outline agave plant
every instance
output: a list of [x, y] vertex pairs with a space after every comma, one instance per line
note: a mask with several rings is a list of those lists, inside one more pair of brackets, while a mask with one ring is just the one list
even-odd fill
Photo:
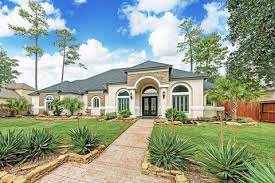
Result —
[[58, 147], [60, 145], [59, 141], [59, 137], [56, 135], [51, 133], [45, 129], [32, 129], [32, 131], [26, 134], [25, 137], [25, 148], [24, 146], [25, 152], [25, 160], [33, 160], [44, 156], [54, 152]]
[[250, 172], [245, 175], [246, 180], [251, 183], [275, 183], [275, 166], [274, 162], [273, 164], [264, 165], [263, 163], [258, 162], [253, 165], [252, 165], [248, 163], [247, 162], [247, 166], [249, 171]]
[[100, 141], [100, 137], [98, 134], [94, 133], [92, 133], [90, 129], [88, 127], [84, 126], [85, 127], [80, 127], [70, 131], [70, 135], [72, 144], [73, 144], [73, 148], [77, 151], [78, 154], [86, 154], [90, 152], [96, 147], [99, 145]]
[[195, 154], [196, 150], [193, 145], [192, 145], [186, 140], [181, 139], [177, 135], [173, 133], [164, 132], [159, 135], [153, 136], [149, 140], [150, 143], [149, 148], [150, 159], [151, 163], [159, 167], [162, 167], [168, 170], [172, 170], [174, 169], [179, 170], [183, 170], [187, 167], [188, 161], [191, 157]]
[[22, 160], [22, 136], [21, 132], [10, 131], [10, 129], [8, 132], [4, 134], [5, 133], [0, 132], [0, 167], [9, 164], [14, 164]]
[[201, 161], [201, 164], [210, 175], [210, 176], [214, 177], [218, 179], [222, 182], [241, 182], [243, 178], [243, 176], [242, 175], [248, 171], [248, 169], [246, 165], [246, 162], [251, 163], [253, 159], [251, 155], [250, 155], [246, 146], [244, 146], [240, 148], [237, 147], [236, 143], [232, 143], [233, 142], [229, 140], [227, 144], [217, 145], [208, 144], [206, 148], [202, 150], [203, 157]]

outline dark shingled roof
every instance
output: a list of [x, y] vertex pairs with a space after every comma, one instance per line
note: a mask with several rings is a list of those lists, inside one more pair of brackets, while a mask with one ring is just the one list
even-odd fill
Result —
[[81, 80], [71, 81], [73, 82], [66, 81], [61, 84], [56, 84], [52, 86], [43, 89], [36, 92], [31, 93], [32, 96], [37, 95], [40, 93], [48, 93], [55, 92], [66, 93], [83, 94], [88, 91], [102, 91], [107, 89], [108, 84], [127, 84], [127, 72], [139, 71], [144, 70], [151, 70], [164, 68], [168, 68], [171, 72], [170, 79], [172, 80], [187, 79], [203, 79], [208, 77], [204, 74], [199, 74], [191, 72], [176, 69], [172, 69], [171, 65], [160, 63], [152, 61], [147, 61], [141, 64], [128, 68], [123, 68], [113, 69], [94, 76], [87, 79]]

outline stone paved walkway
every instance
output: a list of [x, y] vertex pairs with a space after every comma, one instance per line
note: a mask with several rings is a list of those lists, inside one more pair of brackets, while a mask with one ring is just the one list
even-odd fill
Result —
[[93, 183], [162, 183], [169, 183], [172, 181], [162, 178], [155, 177], [141, 174], [141, 166], [148, 144], [148, 138], [151, 134], [153, 126], [153, 120], [147, 119], [141, 119], [134, 124], [112, 143], [99, 157], [89, 164], [68, 163], [64, 164], [37, 182], [42, 183], [59, 183], [63, 182], [70, 183], [82, 183], [86, 182]]

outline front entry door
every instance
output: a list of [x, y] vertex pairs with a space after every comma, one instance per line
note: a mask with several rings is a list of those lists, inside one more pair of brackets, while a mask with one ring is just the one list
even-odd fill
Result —
[[142, 115], [145, 116], [157, 116], [157, 97], [155, 96], [147, 96], [149, 97], [145, 96], [147, 97], [142, 97]]

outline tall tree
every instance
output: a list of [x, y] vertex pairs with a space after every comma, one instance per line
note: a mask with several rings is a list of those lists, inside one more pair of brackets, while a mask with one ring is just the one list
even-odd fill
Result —
[[219, 102], [223, 102], [227, 100], [231, 102], [231, 110], [234, 121], [235, 119], [236, 121], [237, 117], [238, 102], [243, 101], [250, 101], [258, 98], [262, 96], [263, 94], [260, 90], [253, 88], [250, 84], [252, 83], [244, 83], [234, 79], [230, 79], [221, 77], [215, 81], [215, 88], [211, 89], [208, 93], [208, 97], [212, 100]]
[[216, 33], [214, 33], [200, 38], [199, 42], [196, 45], [193, 50], [193, 55], [196, 62], [196, 66], [195, 71], [201, 73], [207, 73], [209, 77], [209, 80], [212, 81], [219, 75], [219, 73], [218, 69], [221, 68], [223, 62], [226, 56], [227, 50], [228, 48], [223, 46], [222, 43], [221, 36]]
[[86, 69], [85, 65], [80, 62], [76, 62], [80, 59], [80, 56], [78, 52], [78, 49], [79, 45], [75, 44], [76, 39], [70, 31], [66, 29], [62, 29], [60, 30], [56, 30], [56, 34], [58, 38], [58, 39], [55, 43], [55, 44], [59, 49], [59, 51], [63, 58], [62, 71], [61, 79], [61, 83], [63, 82], [64, 74], [64, 69], [66, 65], [78, 64], [81, 67]]
[[19, 73], [14, 67], [18, 66], [17, 62], [19, 62], [15, 59], [11, 59], [10, 56], [9, 58], [6, 51], [1, 47], [0, 48], [0, 87], [11, 82], [18, 77], [16, 76], [20, 74]]
[[227, 0], [227, 7], [230, 15], [228, 19], [229, 31], [229, 38], [234, 45], [236, 45], [237, 49], [231, 53], [226, 65], [229, 75], [243, 82], [254, 82], [256, 86], [272, 86], [275, 82], [275, 31], [274, 27], [275, 23], [275, 11], [274, 0], [234, 0]]
[[45, 10], [43, 8], [38, 2], [33, 1], [29, 1], [28, 6], [28, 10], [22, 9], [22, 7], [19, 11], [19, 15], [24, 19], [28, 21], [30, 25], [28, 28], [24, 27], [9, 25], [10, 28], [14, 30], [16, 34], [25, 36], [26, 37], [32, 40], [34, 40], [34, 44], [29, 46], [26, 46], [25, 49], [28, 54], [28, 56], [34, 56], [35, 58], [35, 87], [37, 91], [38, 89], [38, 58], [43, 56], [43, 50], [39, 45], [39, 40], [43, 35], [47, 35], [49, 26], [47, 22], [48, 17]]
[[181, 52], [186, 51], [185, 56], [185, 57], [183, 60], [183, 62], [188, 63], [190, 63], [190, 69], [191, 73], [193, 70], [194, 60], [193, 51], [194, 47], [198, 41], [201, 33], [201, 29], [190, 20], [185, 20], [180, 26], [181, 31], [180, 35], [184, 36], [184, 38], [183, 42], [178, 43], [178, 50]]

